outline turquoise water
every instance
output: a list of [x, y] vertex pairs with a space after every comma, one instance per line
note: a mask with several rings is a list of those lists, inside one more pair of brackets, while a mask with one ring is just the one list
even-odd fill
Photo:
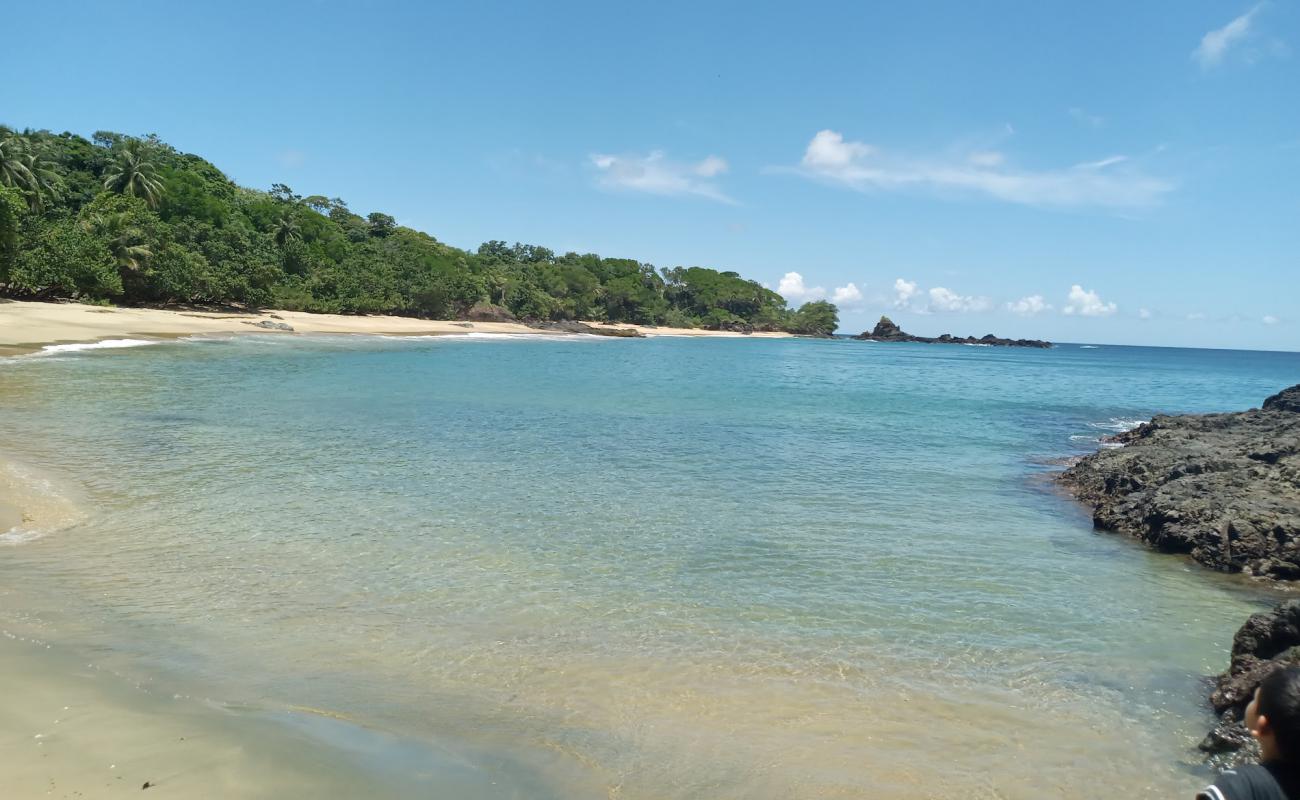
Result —
[[8, 591], [0, 622], [43, 626], [122, 671], [228, 703], [276, 709], [310, 706], [413, 741], [449, 742], [549, 797], [1082, 797], [1100, 790], [1184, 792], [1198, 784], [1193, 746], [1206, 729], [1202, 677], [1222, 669], [1235, 627], [1272, 597], [1262, 589], [1092, 530], [1087, 514], [1050, 488], [1060, 459], [1096, 448], [1096, 438], [1157, 414], [1241, 409], [1300, 379], [1300, 354], [1064, 346], [1049, 351], [803, 340], [292, 337], [252, 336], [12, 359], [0, 365], [0, 448], [6, 457], [58, 480], [77, 510], [61, 530], [13, 532], [0, 552], [0, 579]]

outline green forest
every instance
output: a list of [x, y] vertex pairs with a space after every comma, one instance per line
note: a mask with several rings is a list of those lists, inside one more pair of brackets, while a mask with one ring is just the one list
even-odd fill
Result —
[[393, 216], [377, 211], [359, 214], [338, 197], [301, 196], [282, 183], [263, 191], [238, 186], [207, 160], [178, 151], [156, 137], [97, 132], [90, 140], [74, 134], [0, 128], [0, 296], [138, 305], [215, 305], [356, 314], [384, 313], [436, 319], [507, 313], [521, 320], [590, 320], [729, 330], [782, 331], [825, 337], [837, 328], [837, 308], [821, 300], [791, 310], [780, 295], [734, 272], [698, 267], [657, 268], [637, 260], [576, 253], [557, 254], [542, 246], [489, 241], [472, 253], [440, 242], [429, 234], [397, 225]]

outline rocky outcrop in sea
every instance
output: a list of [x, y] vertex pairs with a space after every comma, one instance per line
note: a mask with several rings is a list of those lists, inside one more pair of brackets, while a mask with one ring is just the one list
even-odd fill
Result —
[[1234, 413], [1157, 417], [1133, 430], [1112, 438], [1123, 446], [1086, 456], [1063, 473], [1059, 479], [1075, 496], [1092, 507], [1095, 527], [1130, 534], [1165, 552], [1185, 553], [1208, 568], [1282, 580], [1300, 579], [1300, 388], [1300, 384], [1266, 399], [1260, 409]]
[[915, 336], [902, 331], [900, 327], [886, 316], [882, 316], [872, 331], [863, 333], [852, 338], [860, 340], [883, 342], [907, 342], [1020, 347], [1049, 348], [1053, 346], [1051, 342], [1041, 340], [1021, 339], [1008, 339], [989, 334], [979, 338], [973, 336], [957, 337], [946, 333], [936, 337], [927, 337]]

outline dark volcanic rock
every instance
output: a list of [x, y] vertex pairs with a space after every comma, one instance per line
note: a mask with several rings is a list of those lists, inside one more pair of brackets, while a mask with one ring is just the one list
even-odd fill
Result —
[[1134, 430], [1113, 438], [1125, 446], [1088, 455], [1062, 474], [1060, 480], [1075, 496], [1092, 507], [1094, 523], [1097, 528], [1131, 534], [1166, 552], [1186, 553], [1210, 568], [1284, 580], [1300, 579], [1300, 413], [1289, 410], [1300, 396], [1299, 385], [1268, 399], [1267, 408], [1229, 414], [1158, 416]]
[[561, 333], [578, 334], [586, 334], [625, 338], [645, 338], [644, 334], [634, 328], [595, 327], [584, 323], [572, 321], [538, 321], [528, 323], [529, 327], [539, 330]]
[[1051, 343], [1043, 340], [1007, 339], [990, 334], [977, 338], [972, 336], [958, 337], [946, 333], [936, 337], [921, 337], [906, 333], [895, 323], [886, 316], [882, 316], [872, 331], [862, 333], [853, 339], [883, 342], [906, 342], [977, 345], [1046, 348], [1052, 347]]
[[1284, 390], [1266, 399], [1261, 407], [1266, 410], [1288, 411], [1294, 413], [1300, 413], [1300, 384]]
[[506, 308], [486, 302], [480, 302], [473, 305], [466, 313], [466, 319], [479, 322], [517, 322], [515, 316]]
[[1300, 664], [1300, 600], [1287, 600], [1270, 611], [1252, 615], [1234, 636], [1229, 670], [1217, 677], [1210, 701], [1220, 718], [1215, 727], [1200, 744], [1200, 749], [1210, 755], [1215, 764], [1222, 767], [1259, 759], [1258, 747], [1243, 724], [1244, 711], [1260, 682], [1276, 668]]

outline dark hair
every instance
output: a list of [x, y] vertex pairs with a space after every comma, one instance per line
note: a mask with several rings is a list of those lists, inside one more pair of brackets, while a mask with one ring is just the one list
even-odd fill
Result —
[[1286, 762], [1300, 766], [1300, 667], [1290, 666], [1276, 669], [1263, 679], [1259, 687], [1258, 713], [1266, 717], [1275, 734], [1279, 751]]

